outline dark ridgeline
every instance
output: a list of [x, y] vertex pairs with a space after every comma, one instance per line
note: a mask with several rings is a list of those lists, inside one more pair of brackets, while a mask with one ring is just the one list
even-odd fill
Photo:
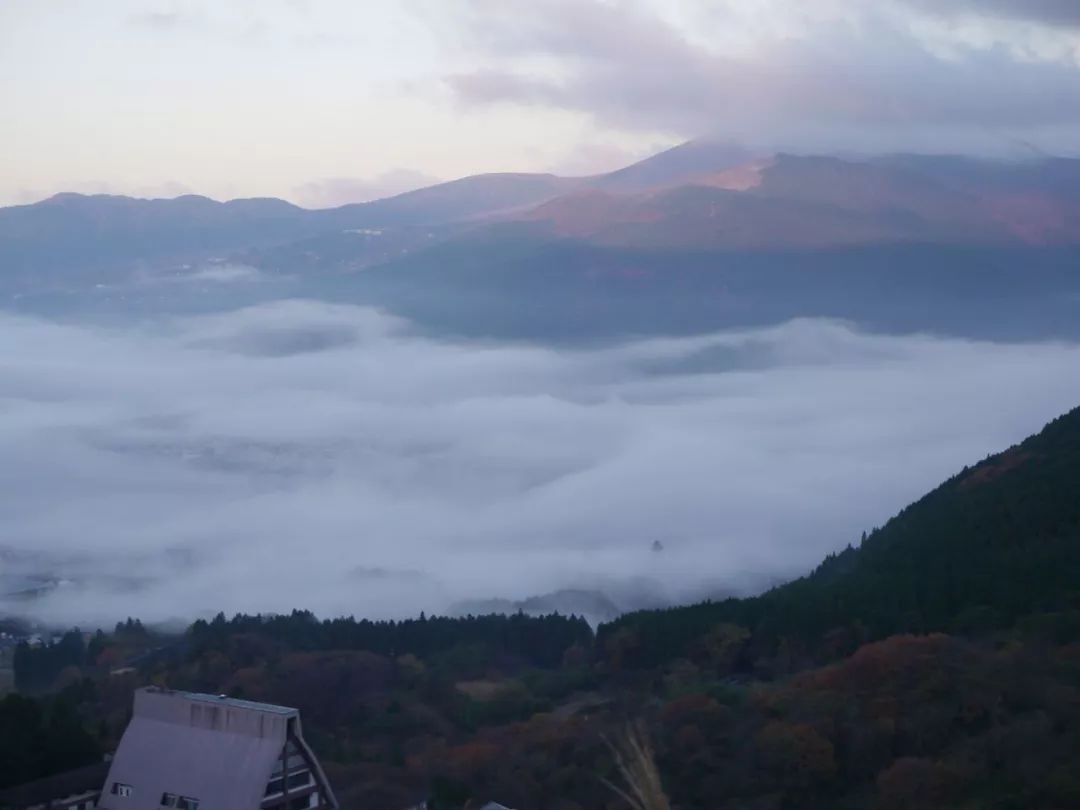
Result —
[[[58, 638], [49, 639], [33, 644], [24, 639], [16, 645], [13, 658], [13, 668], [16, 689], [24, 693], [34, 693], [53, 689], [66, 673], [74, 672], [77, 677], [79, 669], [95, 667], [107, 641], [106, 635], [100, 629], [86, 641], [83, 634], [77, 628], [66, 632]], [[107, 642], [113, 644], [122, 643], [132, 646], [145, 647], [153, 641], [153, 637], [139, 620], [130, 618], [123, 622], [119, 622]]]
[[397, 621], [374, 621], [350, 617], [320, 620], [308, 611], [296, 610], [287, 615], [238, 615], [229, 620], [221, 613], [211, 621], [199, 620], [192, 625], [188, 633], [190, 652], [195, 655], [227, 648], [232, 638], [241, 634], [252, 634], [283, 644], [290, 649], [305, 651], [336, 650], [361, 650], [391, 657], [408, 654], [427, 658], [457, 648], [469, 647], [481, 650], [488, 656], [509, 656], [538, 668], [558, 667], [566, 650], [575, 645], [591, 645], [593, 632], [584, 618], [554, 614], [537, 617], [522, 614], [455, 617], [426, 617]]

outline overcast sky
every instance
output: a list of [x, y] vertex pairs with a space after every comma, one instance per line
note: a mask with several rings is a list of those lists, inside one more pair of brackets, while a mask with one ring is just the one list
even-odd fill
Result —
[[273, 194], [314, 206], [368, 198], [475, 172], [515, 170], [584, 173], [611, 169], [657, 149], [703, 134], [795, 149], [905, 149], [995, 152], [1065, 151], [1080, 140], [1080, 2], [1065, 0], [377, 0], [2, 0], [0, 9], [0, 204], [31, 201], [61, 190], [106, 191], [155, 196], [195, 191], [219, 198]]

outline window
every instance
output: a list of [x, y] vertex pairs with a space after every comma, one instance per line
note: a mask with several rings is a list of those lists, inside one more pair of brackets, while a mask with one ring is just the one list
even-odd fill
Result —
[[[289, 775], [287, 782], [287, 786], [291, 790], [311, 784], [311, 775], [310, 771], [305, 770]], [[278, 777], [269, 781], [264, 795], [269, 796], [284, 792], [285, 787], [285, 781], [282, 777]]]
[[[305, 766], [305, 761], [301, 755], [292, 748], [290, 743], [288, 759], [288, 770], [292, 771], [298, 768]], [[273, 771], [273, 776], [280, 776], [282, 772], [282, 763], [279, 758], [275, 763]]]
[[176, 807], [180, 810], [198, 810], [199, 805], [199, 801], [194, 798], [181, 796], [178, 799]]
[[111, 793], [120, 797], [131, 797], [133, 794], [133, 788], [131, 785], [117, 782], [114, 782], [111, 787]]
[[288, 786], [291, 789], [307, 785], [310, 783], [310, 771], [303, 771], [301, 772], [290, 775], [288, 779]]
[[177, 806], [177, 802], [179, 797], [175, 794], [167, 793], [163, 793], [160, 804], [164, 807], [172, 808]]

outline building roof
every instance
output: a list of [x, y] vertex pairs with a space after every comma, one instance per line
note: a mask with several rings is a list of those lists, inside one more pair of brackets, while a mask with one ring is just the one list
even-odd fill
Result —
[[225, 696], [191, 692], [160, 690], [164, 692], [191, 701], [241, 709], [287, 716], [298, 716], [298, 709], [267, 703], [244, 700]]
[[0, 808], [22, 808], [46, 803], [50, 801], [100, 790], [105, 781], [110, 765], [106, 762], [98, 762], [81, 768], [28, 782], [0, 791]]
[[[291, 722], [299, 735], [298, 711], [289, 708], [208, 695], [149, 688], [136, 691], [134, 715], [118, 747], [99, 806], [111, 810], [158, 810], [163, 792], [194, 798], [205, 808], [258, 808], [275, 764], [283, 750]], [[113, 782], [132, 786], [131, 797], [117, 797], [110, 793]]]

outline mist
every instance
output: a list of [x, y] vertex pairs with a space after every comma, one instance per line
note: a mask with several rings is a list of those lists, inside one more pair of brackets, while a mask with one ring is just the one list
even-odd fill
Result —
[[804, 320], [764, 329], [575, 349], [443, 340], [423, 335], [406, 322], [371, 309], [295, 299], [196, 317], [164, 317], [113, 328], [0, 313], [0, 441], [1, 609], [56, 623], [107, 624], [130, 614], [149, 621], [188, 620], [220, 611], [271, 612], [307, 607], [322, 615], [390, 617], [445, 611], [463, 600], [525, 597], [564, 588], [598, 589], [623, 606], [755, 591], [807, 570], [958, 470], [1021, 439], [1080, 402], [1080, 347], [1066, 343], [1000, 344], [933, 337], [872, 335], [838, 322]]

